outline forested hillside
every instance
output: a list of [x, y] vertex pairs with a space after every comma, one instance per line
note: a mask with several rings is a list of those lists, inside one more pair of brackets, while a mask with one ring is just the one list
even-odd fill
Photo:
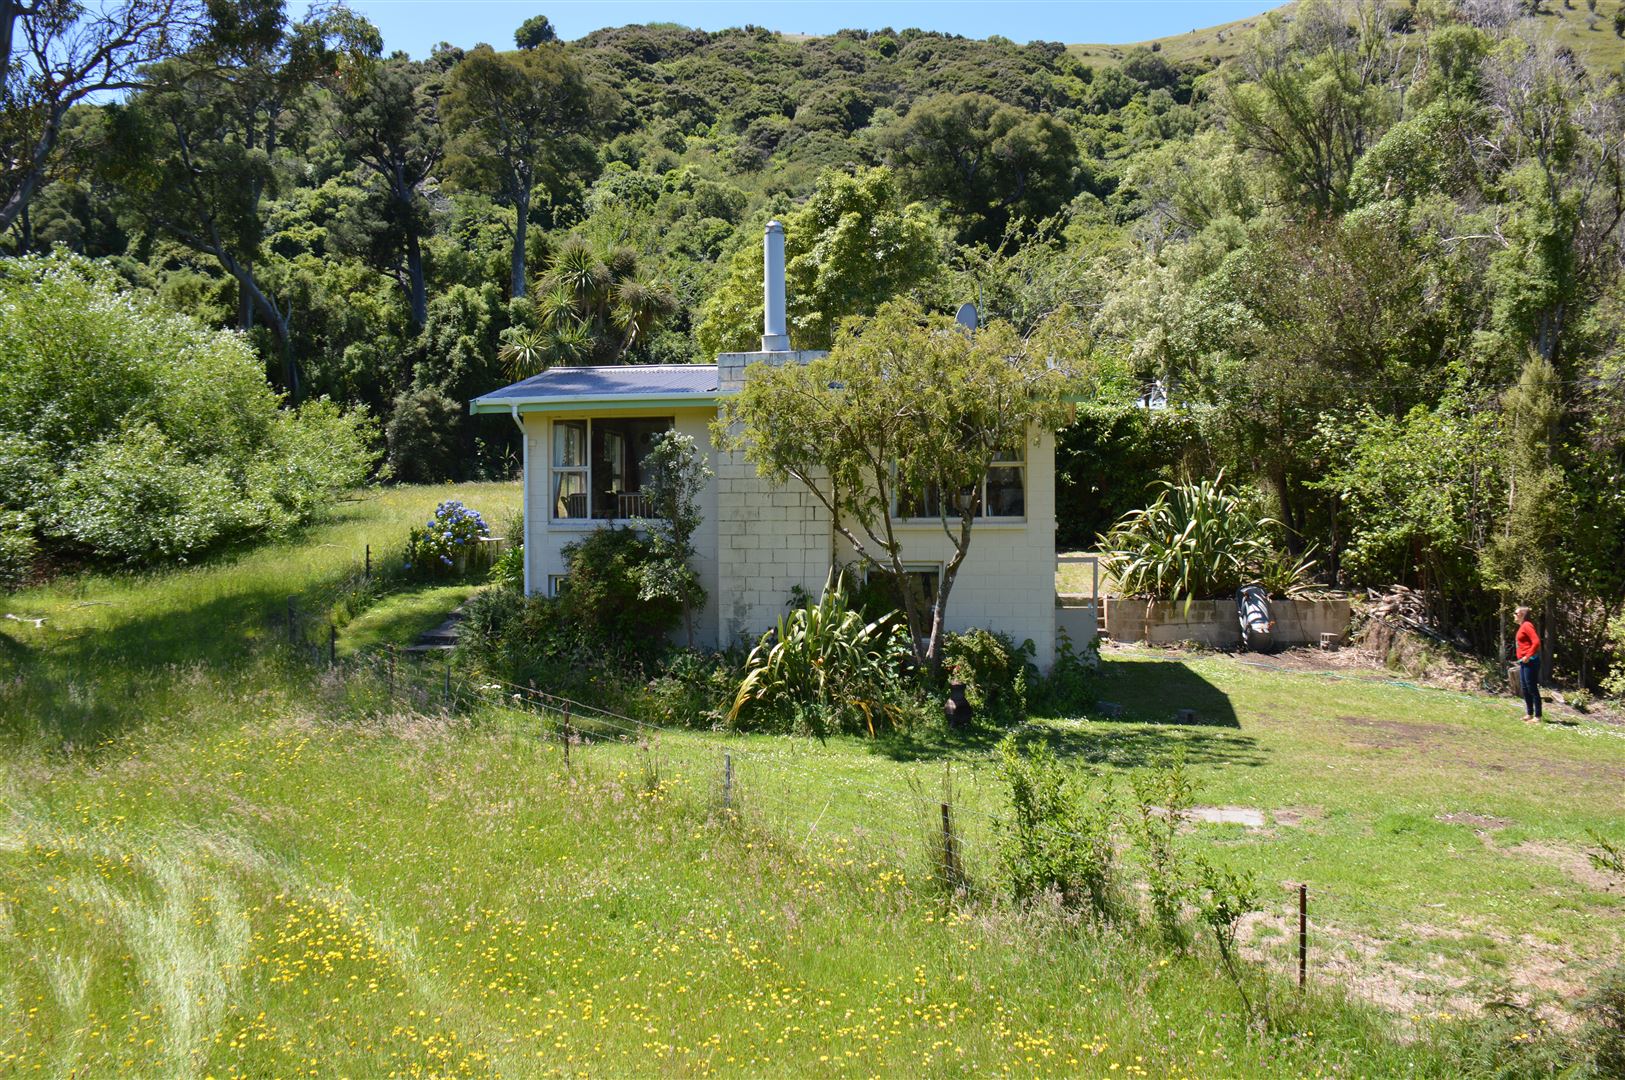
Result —
[[[822, 346], [839, 320], [904, 294], [940, 310], [969, 298], [1022, 331], [1063, 312], [1099, 397], [1062, 440], [1061, 540], [1084, 544], [1164, 478], [1219, 473], [1253, 487], [1329, 583], [1426, 588], [1439, 626], [1480, 651], [1494, 648], [1503, 606], [1516, 597], [1544, 607], [1568, 674], [1595, 684], [1625, 643], [1625, 392], [1620, 79], [1625, 0], [1589, 0], [1585, 10], [1536, 2], [1300, 3], [1223, 33], [1113, 52], [890, 29], [797, 40], [752, 27], [708, 33], [672, 25], [626, 26], [559, 43], [544, 16], [524, 21], [510, 43], [443, 45], [426, 58], [383, 54], [376, 30], [341, 6], [300, 17], [277, 0], [128, 0], [107, 10], [142, 15], [101, 34], [6, 5], [8, 70], [1, 222], [11, 254], [70, 247], [174, 311], [247, 332], [271, 383], [295, 401], [323, 395], [381, 418], [392, 476], [405, 480], [502, 477], [514, 471], [512, 424], [466, 416], [468, 398], [548, 364], [703, 361], [758, 334], [760, 227], [772, 215], [787, 222], [793, 344]], [[1153, 380], [1166, 387], [1171, 408], [1149, 412], [1133, 404]]]

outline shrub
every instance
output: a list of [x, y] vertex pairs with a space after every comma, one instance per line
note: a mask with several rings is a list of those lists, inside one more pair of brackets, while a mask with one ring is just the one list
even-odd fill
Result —
[[409, 534], [404, 563], [406, 569], [419, 576], [433, 577], [464, 573], [482, 547], [482, 539], [490, 535], [488, 527], [479, 513], [456, 500], [438, 503], [434, 514], [425, 527], [412, 529]]
[[490, 583], [500, 589], [521, 593], [524, 587], [524, 545], [521, 543], [508, 546], [493, 563], [489, 576]]
[[646, 598], [643, 593], [648, 567], [662, 560], [662, 554], [649, 539], [626, 527], [608, 527], [596, 530], [563, 550], [568, 564], [568, 587], [562, 599], [563, 613], [583, 637], [619, 655], [638, 660], [650, 659], [669, 647], [668, 637], [682, 620], [682, 605], [669, 595]]
[[991, 719], [1002, 720], [1025, 719], [1030, 660], [1035, 650], [1030, 640], [1017, 647], [1008, 635], [979, 628], [961, 633], [951, 633], [946, 636], [943, 648], [945, 667], [950, 677], [964, 682], [971, 703]]
[[1030, 695], [1032, 707], [1043, 715], [1076, 716], [1088, 712], [1094, 701], [1099, 662], [1099, 636], [1091, 637], [1081, 652], [1076, 650], [1069, 634], [1063, 628], [1058, 634], [1056, 658], [1048, 675], [1037, 682]]
[[1096, 794], [1089, 791], [1081, 778], [1068, 772], [1044, 743], [1034, 742], [1024, 752], [1013, 735], [1000, 742], [997, 776], [1009, 789], [1010, 815], [997, 821], [999, 874], [1011, 897], [1019, 904], [1053, 890], [1068, 908], [1084, 910], [1101, 920], [1112, 918], [1117, 910], [1115, 856], [1112, 840], [1113, 800], [1109, 787]]
[[386, 431], [390, 472], [400, 482], [439, 483], [456, 476], [461, 444], [460, 434], [464, 420], [464, 408], [438, 388], [428, 387], [400, 393], [394, 401]]
[[1180, 947], [1189, 944], [1182, 913], [1192, 890], [1185, 859], [1177, 841], [1178, 830], [1193, 802], [1194, 786], [1180, 757], [1165, 766], [1140, 770], [1130, 778], [1137, 806], [1129, 822], [1131, 833], [1144, 859], [1152, 914], [1156, 928], [1167, 943]]
[[775, 629], [766, 633], [751, 652], [725, 722], [738, 727], [809, 732], [823, 738], [830, 731], [878, 733], [878, 726], [896, 723], [902, 715], [892, 700], [898, 691], [899, 670], [911, 653], [905, 630], [892, 615], [870, 622], [851, 608], [833, 573], [816, 604], [800, 607], [779, 619]]
[[1270, 571], [1274, 593], [1292, 593], [1308, 582], [1309, 564], [1282, 563], [1270, 538], [1281, 525], [1272, 519], [1255, 514], [1240, 492], [1224, 484], [1222, 473], [1218, 478], [1180, 484], [1166, 483], [1150, 506], [1126, 514], [1099, 542], [1106, 553], [1104, 569], [1116, 580], [1124, 595], [1164, 599], [1206, 599], [1230, 596], [1242, 585], [1258, 579], [1266, 567]]
[[126, 563], [178, 559], [234, 539], [284, 532], [312, 517], [342, 491], [363, 481], [374, 464], [371, 422], [361, 410], [346, 415], [324, 400], [286, 411], [265, 383], [260, 362], [243, 336], [210, 330], [129, 289], [111, 270], [75, 256], [59, 253], [5, 261], [0, 267], [0, 508], [26, 512], [39, 541]]
[[0, 511], [0, 590], [11, 590], [20, 587], [27, 579], [31, 572], [37, 549], [30, 522], [23, 513]]

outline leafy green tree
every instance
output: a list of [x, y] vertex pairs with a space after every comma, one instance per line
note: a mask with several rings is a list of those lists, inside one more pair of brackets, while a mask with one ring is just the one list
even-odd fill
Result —
[[509, 290], [513, 298], [527, 294], [527, 233], [536, 192], [550, 199], [561, 193], [571, 175], [585, 172], [597, 161], [589, 136], [599, 125], [604, 103], [582, 67], [558, 44], [540, 44], [517, 53], [499, 54], [486, 45], [471, 50], [449, 74], [441, 104], [442, 116], [450, 138], [447, 163], [452, 176], [466, 187], [491, 192], [514, 212]]
[[120, 189], [126, 212], [139, 227], [163, 234], [213, 260], [238, 284], [238, 326], [246, 330], [261, 320], [275, 337], [282, 362], [282, 386], [297, 397], [301, 393], [289, 308], [276, 302], [258, 272], [266, 230], [266, 201], [277, 194], [290, 151], [285, 141], [309, 106], [315, 81], [334, 71], [343, 57], [355, 62], [377, 53], [377, 31], [341, 8], [303, 23], [288, 24], [280, 0], [254, 0], [239, 4], [211, 3], [208, 36], [193, 53], [154, 66], [146, 87], [125, 106], [110, 109], [111, 126], [106, 138], [108, 173]]
[[531, 49], [557, 40], [557, 34], [549, 20], [545, 15], [538, 14], [527, 19], [516, 29], [514, 37], [516, 45], [521, 49]]
[[45, 181], [70, 109], [77, 104], [104, 95], [137, 89], [143, 86], [142, 69], [184, 48], [199, 22], [200, 4], [195, 0], [123, 0], [88, 8], [71, 0], [0, 0], [0, 163], [0, 233], [10, 228], [25, 212]]
[[[941, 239], [930, 216], [919, 206], [902, 204], [893, 173], [881, 167], [850, 173], [823, 173], [810, 200], [785, 220], [787, 311], [793, 343], [799, 348], [819, 348], [828, 346], [841, 318], [871, 314], [893, 297], [927, 294], [940, 271]], [[740, 248], [731, 262], [727, 278], [702, 306], [695, 333], [703, 354], [757, 349], [762, 321], [763, 250], [759, 239]]]
[[442, 158], [443, 144], [425, 67], [397, 58], [369, 66], [359, 78], [337, 81], [337, 129], [349, 156], [367, 166], [381, 190], [362, 204], [357, 215], [364, 242], [361, 249], [369, 264], [397, 279], [407, 299], [412, 329], [421, 330], [426, 323], [428, 302], [424, 258], [424, 239], [432, 227], [423, 189]]
[[[1287, 198], [1319, 215], [1340, 213], [1348, 207], [1348, 184], [1361, 154], [1378, 138], [1397, 110], [1397, 97], [1391, 85], [1397, 70], [1380, 4], [1363, 3], [1351, 9], [1322, 0], [1298, 4], [1289, 15], [1271, 12], [1244, 52], [1234, 73], [1220, 84], [1217, 99], [1238, 146], [1265, 161]], [[1350, 9], [1359, 19], [1353, 28], [1345, 20]]]
[[908, 197], [940, 200], [962, 240], [988, 242], [999, 238], [1012, 218], [1043, 219], [1058, 210], [1076, 191], [1077, 149], [1066, 125], [1050, 115], [1028, 113], [984, 94], [939, 95], [916, 103], [906, 117], [881, 137], [887, 162], [896, 170]]
[[[1554, 454], [1562, 418], [1561, 384], [1553, 364], [1537, 352], [1531, 355], [1516, 386], [1507, 392], [1503, 405], [1507, 423], [1506, 440], [1507, 509], [1504, 530], [1492, 541], [1486, 562], [1487, 573], [1514, 606], [1520, 604], [1544, 611], [1544, 636], [1553, 636], [1555, 602], [1565, 589], [1561, 576], [1565, 523], [1572, 520], [1565, 480]], [[1552, 648], [1542, 648], [1542, 674], [1550, 672]]]
[[[917, 660], [935, 676], [941, 665], [946, 613], [956, 577], [969, 551], [987, 474], [1001, 453], [1035, 439], [1051, 438], [1066, 416], [1064, 400], [1073, 384], [1065, 329], [1059, 323], [1024, 341], [1007, 324], [994, 322], [968, 334], [949, 317], [928, 315], [910, 302], [886, 303], [874, 317], [847, 319], [828, 355], [803, 364], [752, 364], [741, 392], [725, 402], [714, 432], [719, 446], [742, 453], [763, 476], [777, 483], [800, 482], [826, 509], [857, 561], [884, 576], [901, 598]], [[949, 494], [938, 500], [941, 525], [952, 546], [930, 608], [909, 584], [893, 516], [898, 498], [929, 489]]]

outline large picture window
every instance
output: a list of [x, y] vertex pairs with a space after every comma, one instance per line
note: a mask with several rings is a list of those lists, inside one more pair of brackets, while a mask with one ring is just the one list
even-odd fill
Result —
[[672, 418], [597, 418], [589, 420], [557, 420], [553, 422], [552, 468], [553, 516], [554, 520], [626, 520], [651, 514], [643, 487], [644, 463], [658, 436], [673, 427]]
[[[997, 452], [984, 482], [976, 517], [988, 519], [1019, 519], [1025, 517], [1025, 461], [1020, 449]], [[922, 489], [897, 493], [894, 517], [906, 520], [939, 520], [942, 514], [941, 493], [935, 485], [927, 485]], [[956, 518], [965, 502], [976, 492], [967, 491], [952, 498], [946, 510], [950, 518]]]

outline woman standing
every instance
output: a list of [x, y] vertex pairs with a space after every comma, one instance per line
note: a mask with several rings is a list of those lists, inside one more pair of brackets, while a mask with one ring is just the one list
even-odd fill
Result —
[[1541, 659], [1541, 639], [1530, 617], [1531, 609], [1526, 606], [1519, 606], [1515, 612], [1515, 618], [1519, 623], [1515, 638], [1515, 653], [1519, 668], [1520, 685], [1526, 709], [1525, 723], [1536, 723], [1542, 720], [1542, 706], [1538, 681]]

